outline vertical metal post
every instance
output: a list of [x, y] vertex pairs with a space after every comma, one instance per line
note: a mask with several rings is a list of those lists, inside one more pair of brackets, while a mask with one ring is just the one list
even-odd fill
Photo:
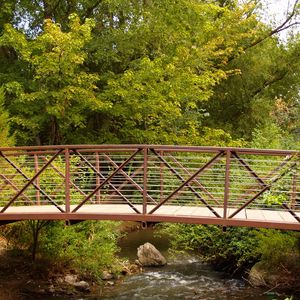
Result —
[[143, 150], [143, 214], [146, 214], [147, 212], [147, 196], [148, 192], [147, 192], [148, 168], [148, 149], [146, 146]]
[[[164, 189], [164, 173], [163, 175], [164, 169], [164, 165], [162, 161], [160, 163], [160, 203], [163, 199]], [[160, 151], [160, 156], [163, 157], [164, 153], [163, 151]]]
[[68, 214], [70, 211], [70, 151], [69, 149], [65, 149], [65, 206], [65, 210]]
[[[96, 155], [96, 163], [95, 167], [98, 173], [100, 173], [100, 167], [99, 152], [97, 151], [95, 155]], [[97, 190], [96, 195], [96, 203], [99, 204], [100, 204], [100, 190]], [[97, 188], [100, 184], [100, 178], [98, 174], [96, 174], [96, 186]]]
[[224, 205], [223, 218], [226, 219], [227, 217], [227, 212], [229, 196], [230, 186], [230, 168], [231, 156], [231, 152], [230, 150], [226, 150], [226, 158], [225, 175], [225, 179], [224, 196]]
[[[34, 154], [34, 164], [35, 172], [36, 174], [39, 170], [39, 167], [38, 158], [37, 154]], [[36, 189], [36, 204], [39, 205], [40, 205], [40, 193], [39, 189]], [[35, 181], [36, 186], [39, 188], [40, 186], [40, 179], [38, 176]]]
[[297, 191], [297, 165], [295, 168], [295, 172], [293, 173], [292, 180], [292, 185], [291, 202], [291, 208], [294, 209], [295, 209], [296, 205]]

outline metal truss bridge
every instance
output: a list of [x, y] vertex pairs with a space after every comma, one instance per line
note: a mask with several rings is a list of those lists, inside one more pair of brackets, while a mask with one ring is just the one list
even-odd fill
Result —
[[300, 230], [300, 203], [299, 152], [295, 151], [214, 147], [169, 146], [154, 145], [69, 145], [65, 146], [51, 146], [0, 148], [0, 224], [20, 220], [127, 220], [147, 222], [173, 222], [197, 224], [212, 224], [226, 226], [242, 226]]

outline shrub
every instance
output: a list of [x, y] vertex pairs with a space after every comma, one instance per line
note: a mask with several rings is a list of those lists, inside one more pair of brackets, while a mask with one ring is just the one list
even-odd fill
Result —
[[[19, 254], [27, 255], [31, 255], [34, 260], [36, 252], [38, 258], [57, 264], [61, 263], [65, 267], [74, 268], [88, 276], [93, 278], [99, 280], [104, 269], [109, 269], [113, 272], [117, 272], [119, 267], [118, 261], [115, 254], [118, 250], [117, 244], [117, 240], [120, 234], [118, 228], [120, 223], [105, 221], [86, 221], [68, 227], [64, 222], [34, 221], [25, 221], [8, 225], [3, 229], [2, 234], [8, 241], [10, 249]], [[36, 228], [40, 228], [37, 236]]]
[[201, 255], [202, 259], [213, 264], [219, 269], [233, 273], [242, 272], [257, 261], [259, 256], [256, 250], [258, 242], [255, 234], [255, 230], [247, 228], [228, 227], [225, 232], [222, 227], [214, 226], [197, 225], [177, 224], [165, 224], [163, 225], [159, 225], [160, 233], [169, 235], [171, 239], [171, 245], [173, 249], [182, 250], [184, 251], [195, 250]]

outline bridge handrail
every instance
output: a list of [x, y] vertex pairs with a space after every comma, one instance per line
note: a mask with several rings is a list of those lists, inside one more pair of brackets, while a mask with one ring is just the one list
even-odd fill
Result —
[[[280, 210], [285, 213], [284, 218], [296, 222], [296, 227], [300, 229], [300, 187], [299, 164], [300, 151], [296, 150], [267, 149], [228, 147], [134, 144], [100, 144], [76, 145], [58, 145], [15, 147], [0, 147], [0, 220], [13, 208], [52, 204], [58, 211], [55, 217], [62, 218], [59, 214], [75, 215], [91, 204], [108, 204], [112, 202], [125, 204], [141, 218], [153, 219], [157, 213], [172, 206], [204, 208], [207, 212], [209, 222], [239, 224], [241, 215], [247, 215], [247, 211], [262, 209], [268, 211]], [[283, 228], [293, 228], [293, 224], [284, 223]]]
[[237, 152], [247, 154], [255, 154], [278, 155], [291, 155], [300, 154], [300, 150], [293, 150], [271, 149], [250, 148], [230, 147], [201, 146], [193, 146], [171, 145], [140, 144], [90, 144], [86, 145], [80, 144], [76, 144], [72, 145], [53, 145], [31, 146], [2, 147], [0, 147], [0, 151], [32, 151], [60, 150], [61, 149], [70, 150], [74, 149], [97, 150], [120, 150], [149, 149], [153, 148], [162, 151], [178, 151], [182, 152], [186, 151], [191, 152], [215, 152], [224, 151]]

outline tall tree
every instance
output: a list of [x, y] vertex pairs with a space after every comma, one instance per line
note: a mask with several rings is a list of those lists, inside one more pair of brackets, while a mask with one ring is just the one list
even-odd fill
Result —
[[91, 38], [92, 21], [88, 20], [81, 26], [78, 16], [70, 15], [69, 32], [62, 32], [60, 26], [48, 19], [45, 21], [43, 33], [33, 40], [29, 40], [22, 34], [8, 24], [0, 40], [0, 44], [14, 48], [18, 55], [19, 59], [26, 67], [26, 83], [17, 80], [6, 83], [6, 88], [10, 98], [10, 110], [12, 114], [12, 120], [15, 124], [14, 128], [18, 139], [26, 143], [43, 143], [58, 144], [67, 141], [67, 136], [72, 134], [70, 129], [84, 126], [87, 110], [93, 111], [101, 109], [106, 105], [97, 97], [96, 84], [99, 75], [86, 71], [84, 65], [87, 55], [85, 51], [85, 45]]
[[10, 136], [9, 127], [9, 117], [8, 113], [5, 108], [5, 102], [4, 104], [5, 99], [4, 94], [4, 90], [1, 86], [0, 91], [0, 146], [11, 146], [14, 144], [14, 140], [13, 137]]
[[[275, 122], [285, 130], [292, 131], [297, 127], [295, 118], [298, 105], [298, 98], [300, 65], [298, 58], [298, 50], [300, 45], [298, 39], [294, 39], [287, 44], [281, 44], [277, 39], [272, 38], [250, 49], [243, 55], [231, 61], [228, 67], [239, 70], [239, 74], [230, 77], [215, 88], [214, 93], [209, 102], [206, 103], [201, 107], [209, 112], [210, 118], [205, 121], [206, 126], [219, 128], [220, 127], [224, 128], [236, 137], [243, 137], [251, 140], [252, 132], [257, 126], [264, 126], [268, 123]], [[279, 102], [290, 108], [289, 112], [290, 116], [294, 120], [292, 126], [290, 118], [289, 126], [285, 117], [285, 125], [283, 119], [279, 120], [276, 116], [278, 116]]]
[[81, 142], [114, 143], [118, 142], [179, 143], [201, 144], [214, 143], [224, 144], [232, 143], [231, 134], [236, 138], [251, 138], [251, 133], [257, 124], [275, 116], [275, 99], [280, 97], [279, 86], [288, 76], [293, 77], [295, 91], [297, 86], [297, 64], [292, 63], [297, 51], [297, 43], [295, 39], [289, 48], [282, 47], [273, 35], [292, 25], [298, 10], [297, 2], [285, 21], [274, 29], [262, 24], [255, 13], [258, 1], [249, 1], [246, 5], [234, 0], [199, 1], [151, 0], [142, 1], [122, 0], [96, 1], [87, 0], [65, 1], [45, 0], [34, 2], [26, 0], [19, 0], [11, 3], [0, 22], [10, 22], [0, 36], [0, 82], [6, 89], [6, 107], [12, 117], [13, 124], [12, 129], [15, 133], [19, 144], [35, 144]]
[[221, 7], [216, 4], [194, 1], [149, 1], [147, 5], [142, 6], [139, 11], [136, 7], [136, 18], [129, 16], [125, 17], [116, 11], [112, 20], [117, 20], [116, 24], [112, 23], [102, 30], [102, 34], [94, 39], [92, 45], [93, 61], [98, 63], [93, 67], [103, 74], [104, 91], [101, 96], [114, 104], [107, 114], [100, 116], [107, 121], [105, 126], [113, 127], [118, 141], [133, 142], [192, 143], [197, 144], [203, 141], [200, 131], [203, 112], [199, 107], [199, 103], [209, 100], [213, 93], [213, 88], [235, 71], [225, 68], [230, 58], [240, 54], [242, 45], [248, 45], [260, 35], [260, 26], [254, 15], [246, 16], [251, 6], [237, 7]]

